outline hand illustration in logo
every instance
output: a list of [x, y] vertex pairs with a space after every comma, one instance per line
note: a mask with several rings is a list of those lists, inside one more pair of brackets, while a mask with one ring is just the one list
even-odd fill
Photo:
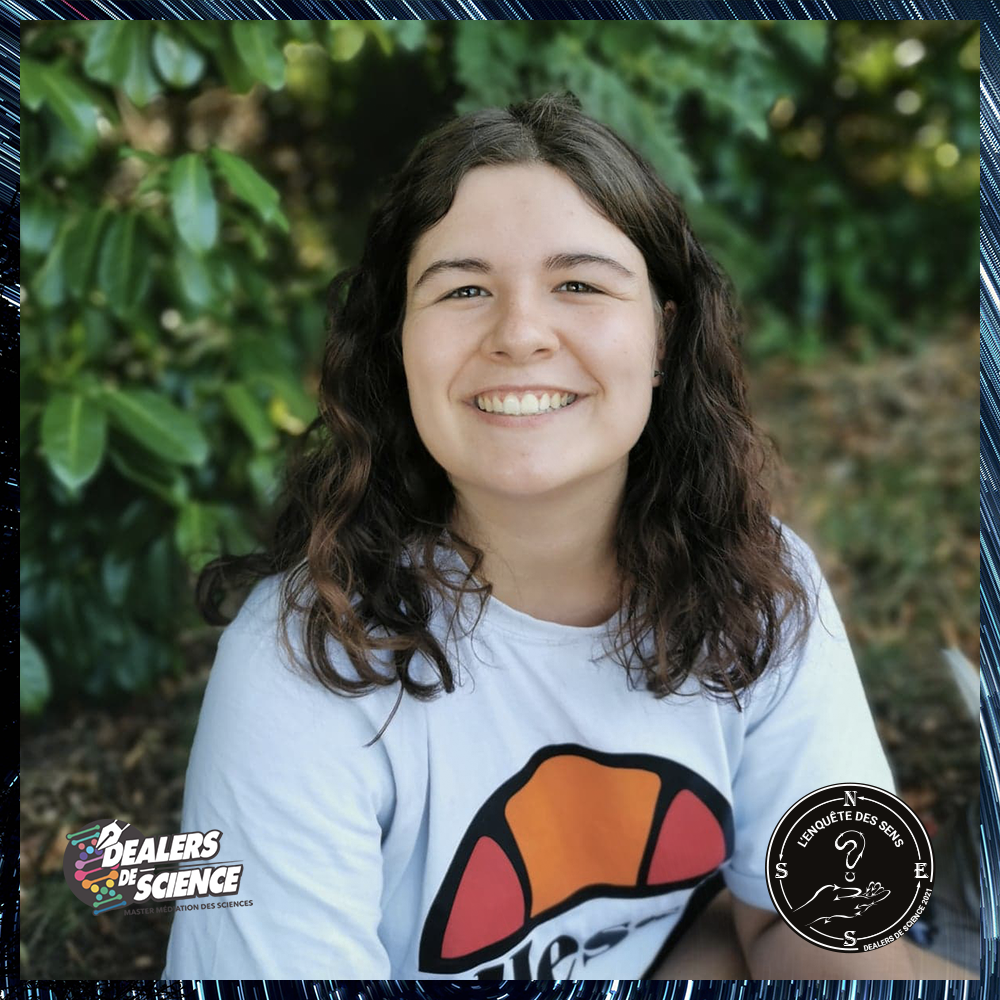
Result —
[[890, 890], [881, 886], [879, 882], [871, 881], [865, 890], [852, 886], [846, 887], [830, 884], [820, 887], [808, 901], [792, 911], [807, 924], [824, 926], [834, 919], [853, 919], [890, 895]]

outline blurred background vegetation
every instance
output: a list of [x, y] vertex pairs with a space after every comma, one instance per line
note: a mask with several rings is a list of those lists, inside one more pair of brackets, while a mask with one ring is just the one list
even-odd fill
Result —
[[564, 89], [643, 152], [684, 200], [696, 232], [734, 278], [747, 318], [746, 358], [755, 413], [779, 445], [791, 471], [777, 487], [775, 510], [814, 545], [834, 587], [903, 796], [932, 827], [978, 794], [977, 730], [955, 696], [939, 650], [949, 645], [978, 662], [977, 318], [975, 292], [979, 176], [978, 21], [80, 22], [25, 22], [22, 33], [22, 248], [21, 428], [24, 504], [21, 573], [21, 705], [24, 718], [22, 974], [45, 978], [142, 977], [159, 971], [169, 916], [117, 922], [113, 935], [94, 927], [61, 883], [61, 835], [75, 820], [124, 813], [150, 834], [175, 831], [188, 749], [217, 631], [202, 625], [192, 605], [192, 575], [218, 552], [250, 550], [266, 523], [288, 447], [314, 416], [326, 284], [358, 255], [368, 217], [385, 183], [419, 137], [453, 113]]

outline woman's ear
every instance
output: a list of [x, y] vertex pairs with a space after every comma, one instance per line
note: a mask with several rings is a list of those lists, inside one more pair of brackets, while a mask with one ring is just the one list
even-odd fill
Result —
[[[676, 303], [671, 300], [664, 305], [659, 318], [659, 327], [657, 340], [656, 361], [656, 368], [661, 370], [666, 351], [666, 343], [674, 325], [677, 310]], [[654, 384], [659, 385], [658, 377]]]

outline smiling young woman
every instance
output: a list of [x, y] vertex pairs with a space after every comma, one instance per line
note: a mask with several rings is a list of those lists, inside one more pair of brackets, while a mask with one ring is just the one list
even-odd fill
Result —
[[628, 457], [649, 418], [656, 368], [664, 355], [665, 319], [676, 307], [672, 301], [663, 310], [652, 290], [641, 251], [615, 226], [588, 204], [574, 183], [553, 166], [538, 162], [476, 167], [463, 177], [447, 215], [419, 237], [409, 259], [407, 301], [401, 336], [409, 400], [416, 428], [430, 455], [448, 474], [463, 535], [475, 538], [485, 554], [479, 577], [492, 583], [492, 596], [534, 617], [570, 625], [598, 625], [613, 615], [618, 599], [615, 526], [627, 479]]
[[[802, 945], [775, 916], [763, 870], [769, 836], [785, 810], [808, 791], [843, 780], [894, 788], [836, 607], [809, 548], [772, 516], [760, 474], [768, 454], [747, 410], [739, 350], [740, 324], [727, 281], [692, 233], [679, 202], [640, 155], [568, 97], [553, 96], [456, 118], [418, 144], [373, 218], [360, 263], [333, 281], [314, 446], [291, 467], [272, 545], [263, 555], [219, 560], [204, 572], [198, 592], [207, 620], [224, 625], [218, 604], [230, 589], [253, 589], [222, 637], [203, 705], [185, 787], [183, 830], [222, 830], [225, 854], [244, 861], [242, 888], [253, 908], [176, 914], [164, 978], [638, 979], [669, 967], [669, 948], [723, 882], [729, 923], [696, 921], [690, 933], [744, 957], [752, 974], [771, 977], [782, 955], [795, 953], [797, 978], [845, 978], [847, 958]], [[880, 959], [867, 959], [864, 976], [879, 979]]]

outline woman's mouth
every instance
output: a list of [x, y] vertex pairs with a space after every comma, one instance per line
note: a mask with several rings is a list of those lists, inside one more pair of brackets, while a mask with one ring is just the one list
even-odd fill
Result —
[[497, 394], [484, 394], [475, 396], [474, 405], [481, 413], [510, 417], [528, 417], [557, 412], [573, 404], [578, 399], [577, 394], [553, 391], [539, 393], [534, 392]]

